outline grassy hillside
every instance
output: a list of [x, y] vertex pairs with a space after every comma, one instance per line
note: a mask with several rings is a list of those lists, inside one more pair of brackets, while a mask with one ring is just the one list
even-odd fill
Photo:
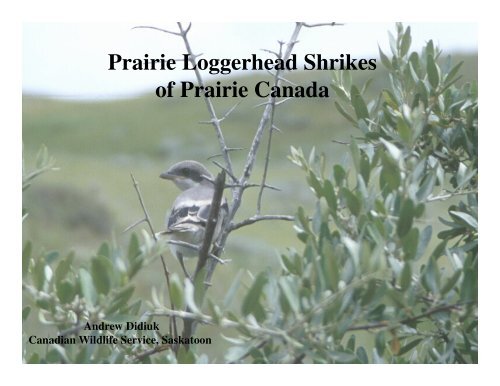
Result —
[[[80, 259], [88, 259], [104, 239], [124, 246], [130, 236], [121, 231], [143, 216], [130, 177], [131, 172], [138, 180], [156, 230], [162, 230], [164, 217], [178, 191], [174, 186], [157, 177], [170, 165], [183, 159], [194, 159], [204, 163], [215, 173], [218, 169], [206, 159], [220, 151], [212, 126], [197, 123], [209, 119], [204, 100], [196, 98], [161, 99], [151, 95], [129, 100], [89, 102], [56, 100], [26, 95], [23, 99], [23, 140], [26, 165], [30, 167], [40, 146], [45, 143], [60, 170], [44, 174], [23, 195], [23, 205], [31, 213], [23, 225], [23, 239], [33, 240], [35, 250], [75, 251]], [[313, 195], [306, 187], [304, 174], [287, 159], [290, 146], [302, 147], [307, 154], [313, 146], [327, 155], [328, 163], [347, 161], [345, 148], [331, 140], [346, 140], [357, 134], [334, 108], [333, 98], [323, 99], [292, 99], [277, 109], [276, 124], [283, 131], [274, 137], [269, 183], [282, 188], [281, 192], [265, 191], [263, 213], [294, 214], [298, 206], [313, 208]], [[214, 278], [213, 294], [224, 293], [233, 274], [241, 268], [248, 268], [254, 273], [268, 267], [277, 268], [276, 254], [288, 247], [301, 248], [290, 222], [267, 222], [244, 228], [233, 233], [229, 239], [224, 257], [232, 259], [232, 263], [218, 269]], [[248, 97], [244, 100], [222, 125], [228, 146], [248, 149], [262, 113], [262, 107], [254, 107], [263, 100]], [[163, 278], [156, 261], [137, 278], [140, 294], [149, 299], [152, 285], [162, 286]], [[380, 67], [377, 71], [352, 74], [356, 82], [363, 83], [369, 76], [374, 78], [367, 100], [387, 84], [385, 74]], [[313, 79], [328, 86], [331, 73], [325, 71], [317, 73], [295, 73], [289, 78], [299, 84], [309, 84]], [[453, 55], [454, 61], [464, 60], [464, 81], [477, 79], [477, 55]], [[257, 191], [247, 191], [238, 218], [242, 219], [255, 213]], [[259, 182], [263, 167], [265, 146], [261, 146], [252, 182]], [[242, 170], [246, 151], [232, 153], [237, 175]], [[238, 101], [214, 100], [220, 116]], [[263, 74], [237, 79], [238, 83], [251, 85], [267, 76]], [[171, 270], [180, 270], [175, 260], [168, 255]], [[437, 217], [434, 213], [428, 220], [437, 225]]]

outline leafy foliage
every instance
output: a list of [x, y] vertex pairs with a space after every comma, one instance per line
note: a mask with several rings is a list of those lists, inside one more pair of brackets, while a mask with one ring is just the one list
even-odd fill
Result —
[[[316, 155], [314, 149], [307, 159], [301, 149], [292, 148], [290, 159], [304, 171], [309, 185], [317, 199], [316, 211], [310, 216], [300, 207], [295, 227], [299, 238], [304, 244], [303, 252], [292, 251], [281, 256], [282, 270], [278, 277], [270, 273], [258, 275], [247, 296], [251, 295], [253, 308], [243, 310], [248, 319], [238, 349], [232, 348], [227, 355], [229, 361], [343, 363], [477, 363], [477, 171], [478, 159], [477, 136], [477, 86], [468, 84], [460, 88], [455, 87], [460, 63], [452, 67], [450, 58], [440, 65], [440, 52], [430, 40], [420, 54], [410, 51], [411, 39], [410, 29], [397, 24], [397, 37], [390, 37], [392, 58], [381, 52], [381, 61], [388, 68], [391, 88], [382, 90], [376, 100], [366, 103], [362, 88], [353, 85], [348, 73], [334, 73], [333, 87], [337, 97], [336, 106], [341, 114], [359, 130], [361, 136], [347, 144], [351, 158], [351, 166], [334, 165], [328, 172], [324, 157]], [[449, 200], [449, 219], [439, 218], [446, 229], [438, 233], [428, 220], [433, 217], [433, 202]]]
[[[350, 164], [326, 165], [325, 157], [312, 150], [307, 158], [300, 148], [291, 148], [290, 160], [301, 169], [316, 200], [314, 213], [298, 208], [295, 224], [297, 236], [303, 244], [302, 252], [292, 249], [280, 256], [280, 272], [264, 271], [253, 276], [239, 305], [234, 304], [245, 282], [241, 273], [237, 275], [223, 299], [202, 298], [197, 295], [204, 283], [181, 282], [175, 275], [170, 280], [170, 298], [176, 309], [189, 308], [182, 316], [216, 326], [231, 345], [224, 357], [228, 363], [478, 363], [477, 333], [478, 201], [477, 84], [458, 86], [460, 63], [453, 65], [450, 58], [443, 60], [440, 52], [430, 40], [420, 53], [411, 50], [411, 31], [398, 23], [396, 36], [390, 35], [391, 56], [380, 51], [381, 61], [388, 71], [391, 88], [381, 89], [376, 98], [368, 103], [366, 94], [369, 82], [361, 87], [354, 84], [348, 72], [334, 72], [332, 87], [336, 95], [335, 106], [356, 131], [357, 137], [344, 145], [350, 156]], [[154, 288], [148, 305], [134, 298], [133, 277], [160, 252], [149, 237], [142, 247], [137, 236], [132, 234], [127, 252], [106, 243], [86, 262], [76, 263], [72, 254], [63, 256], [56, 252], [36, 253], [30, 241], [23, 248], [23, 287], [26, 300], [22, 321], [32, 318], [55, 327], [59, 336], [86, 335], [121, 337], [134, 331], [84, 331], [84, 323], [150, 321], [153, 315], [170, 317], [175, 313]], [[44, 354], [25, 348], [24, 361], [31, 362], [121, 363], [126, 362], [207, 362], [206, 356], [198, 353], [198, 347], [180, 348], [175, 356], [171, 346], [134, 343], [68, 345], [52, 343]], [[444, 201], [449, 209], [438, 227], [428, 220], [436, 217], [435, 205]]]

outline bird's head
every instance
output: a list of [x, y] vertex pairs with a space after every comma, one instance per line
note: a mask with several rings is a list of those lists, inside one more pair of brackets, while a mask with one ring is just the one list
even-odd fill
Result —
[[210, 183], [209, 180], [213, 180], [213, 176], [201, 163], [191, 160], [187, 160], [176, 163], [159, 176], [161, 178], [173, 181], [181, 190], [186, 190], [201, 184]]

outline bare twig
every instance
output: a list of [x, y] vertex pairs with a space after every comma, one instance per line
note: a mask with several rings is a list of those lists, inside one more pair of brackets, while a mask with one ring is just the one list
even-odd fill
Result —
[[[229, 209], [228, 222], [231, 222], [240, 206], [244, 190], [244, 186], [248, 183], [256, 158], [257, 151], [260, 145], [263, 133], [268, 124], [271, 117], [271, 114], [274, 104], [267, 103], [260, 121], [249, 150], [241, 178], [239, 180], [239, 186], [233, 189], [233, 200]], [[302, 27], [302, 23], [296, 23], [295, 28], [283, 55], [283, 60], [287, 60], [290, 56], [299, 34]], [[221, 233], [217, 242], [218, 247], [213, 253], [217, 255], [221, 252], [226, 241], [227, 237], [230, 232], [230, 228], [228, 225]], [[268, 102], [270, 102], [273, 98], [269, 97]], [[278, 76], [281, 72], [277, 70]]]
[[[257, 215], [260, 215], [262, 198], [266, 181], [270, 159], [270, 155], [272, 142], [272, 136], [274, 129], [274, 119], [276, 103], [276, 98], [272, 96], [270, 100], [271, 104], [269, 124], [269, 133], [266, 152], [264, 169], [262, 175], [261, 186], [259, 190], [257, 201], [257, 207], [256, 209]], [[276, 71], [274, 82], [274, 86], [277, 87], [280, 82], [279, 76], [280, 72]], [[278, 58], [282, 59], [283, 51], [283, 42], [279, 42], [280, 46], [279, 49]]]
[[233, 181], [238, 182], [238, 178], [228, 169], [224, 166], [219, 163], [219, 162], [212, 160], [212, 164], [213, 163], [217, 166], [223, 171], [229, 175]]
[[219, 218], [220, 207], [222, 201], [225, 182], [225, 172], [223, 171], [217, 175], [214, 186], [214, 193], [211, 204], [210, 210], [205, 229], [204, 238], [199, 251], [199, 255], [194, 277], [196, 277], [202, 270], [205, 266], [208, 258], [210, 254], [209, 251], [215, 232]]
[[431, 196], [427, 198], [426, 202], [431, 202], [436, 201], [443, 200], [456, 196], [472, 194], [474, 194], [478, 193], [478, 189], [473, 189], [475, 190], [464, 191], [452, 192], [447, 194], [436, 196]]
[[[164, 309], [166, 310], [148, 312], [148, 316], [173, 316], [181, 318], [184, 320], [190, 320], [194, 321], [198, 323], [207, 324], [215, 324], [213, 318], [210, 316], [186, 311], [174, 310]], [[281, 330], [274, 330], [252, 324], [243, 324], [244, 327], [251, 331], [257, 332], [263, 334], [284, 338], [288, 340], [285, 332]], [[224, 328], [237, 328], [242, 326], [242, 324], [231, 320], [226, 318], [222, 318], [217, 324]]]
[[[148, 224], [151, 234], [155, 241], [158, 241], [157, 237], [151, 222], [149, 214], [144, 203], [144, 201], [137, 182], [132, 173], [131, 174], [131, 178], [139, 200], [141, 206], [145, 217], [142, 221], [144, 221]], [[162, 254], [160, 254], [160, 258], [162, 263], [164, 274], [167, 283], [170, 306], [173, 310], [175, 307], [170, 290], [170, 274], [167, 267], [165, 260]], [[177, 336], [177, 329], [175, 317], [170, 320], [169, 333], [174, 336]]]
[[135, 360], [140, 361], [147, 357], [155, 354], [169, 349], [173, 347], [169, 344], [162, 344], [156, 346], [152, 348], [137, 354], [134, 357]]
[[[227, 151], [238, 151], [245, 150], [245, 148], [241, 147], [229, 147], [228, 146]], [[216, 154], [215, 154], [208, 157], [207, 160], [210, 160], [214, 158], [220, 157], [223, 155], [220, 153]]]
[[136, 26], [131, 29], [150, 29], [173, 35], [177, 36], [181, 36], [182, 35], [178, 32], [171, 31], [156, 27], [150, 26]]
[[390, 327], [392, 328], [396, 325], [406, 324], [411, 323], [430, 316], [436, 313], [447, 311], [459, 311], [463, 305], [468, 304], [463, 302], [460, 303], [444, 305], [429, 309], [427, 311], [412, 317], [407, 318], [394, 322], [386, 321], [355, 326], [348, 327], [347, 330], [348, 331], [369, 330]]
[[292, 221], [296, 220], [294, 216], [286, 215], [255, 215], [240, 222], [235, 224], [231, 224], [230, 228], [230, 232], [238, 229], [242, 227], [250, 225], [260, 221], [275, 220]]
[[136, 226], [146, 221], [146, 219], [144, 218], [139, 220], [138, 220], [124, 229], [122, 233], [126, 233], [127, 232]]
[[[236, 178], [229, 152], [236, 149], [226, 145], [221, 126], [221, 121], [234, 111], [237, 105], [233, 106], [222, 118], [218, 118], [210, 97], [204, 96], [205, 103], [209, 112], [211, 119], [205, 123], [213, 124], [224, 162], [224, 166], [214, 162], [233, 180], [234, 184], [227, 185], [232, 188], [232, 200], [227, 218], [223, 225], [222, 230], [213, 244], [211, 252], [209, 250], [213, 238], [207, 231], [203, 244], [199, 250], [199, 258], [195, 276], [206, 266], [205, 283], [210, 283], [213, 273], [218, 261], [208, 257], [221, 255], [228, 235], [231, 231], [256, 222], [266, 220], [281, 220], [292, 221], [295, 217], [283, 215], [256, 215], [236, 224], [231, 223], [241, 204], [243, 194], [246, 189], [253, 186], [259, 186], [258, 212], [260, 212], [260, 206], [263, 188], [278, 189], [266, 184], [267, 172], [269, 164], [272, 132], [279, 129], [273, 124], [275, 107], [287, 101], [289, 97], [279, 101], [270, 96], [264, 106], [264, 110], [248, 152], [241, 178]], [[264, 130], [269, 126], [269, 138], [266, 155], [266, 162], [264, 174], [261, 183], [257, 185], [248, 183], [256, 160], [257, 151], [260, 146]], [[179, 32], [174, 32], [153, 27], [140, 26], [135, 28], [149, 28], [177, 36], [182, 37], [190, 61], [197, 79], [198, 86], [205, 87], [200, 71], [196, 65], [196, 56], [193, 52], [187, 37], [191, 24], [186, 29], [182, 24], [178, 23]], [[307, 25], [303, 23], [296, 23], [294, 30], [289, 41], [286, 45], [280, 42], [280, 51], [278, 55], [285, 61], [289, 58], [298, 38], [302, 26], [313, 27], [320, 25]], [[190, 314], [177, 311], [172, 307], [168, 316], [185, 318]], [[277, 70], [275, 74], [275, 85], [279, 87], [280, 81], [288, 81], [281, 76], [283, 70]], [[185, 323], [183, 335], [190, 335], [194, 332], [193, 323], [189, 329]], [[145, 213], [146, 221], [152, 230], [151, 223], [140, 196], [141, 205]], [[220, 200], [225, 183], [220, 184]], [[221, 206], [213, 201], [211, 209]], [[280, 332], [275, 332], [284, 338], [289, 339]], [[281, 51], [285, 46], [284, 53]], [[204, 321], [195, 319], [200, 322]]]
[[344, 25], [343, 23], [331, 22], [327, 23], [317, 23], [313, 24], [307, 23], [303, 23], [303, 26], [309, 28], [321, 27], [326, 26], [339, 26]]
[[[242, 101], [239, 101], [234, 105], [219, 119], [218, 118], [219, 123], [225, 120], [236, 108], [241, 102]], [[208, 124], [213, 124], [213, 119], [209, 121], [202, 121], [199, 123]]]
[[[219, 143], [220, 148], [224, 159], [226, 168], [233, 175], [232, 163], [225, 141], [220, 124], [221, 120], [217, 116], [211, 98], [204, 96], [205, 103], [210, 114], [211, 118], [211, 122], [214, 127]], [[191, 26], [191, 22], [185, 30], [181, 23], [177, 23], [180, 32], [177, 35], [182, 37], [186, 50], [189, 55], [189, 59], [191, 63], [194, 68], [195, 75], [197, 79], [198, 85], [204, 87], [204, 83], [200, 71], [196, 65], [195, 58], [188, 39], [187, 35]]]
[[[208, 217], [206, 224], [203, 241], [199, 249], [198, 260], [194, 275], [194, 282], [196, 282], [199, 275], [201, 275], [207, 263], [208, 257], [212, 255], [209, 251], [212, 243], [219, 219], [220, 208], [223, 196], [225, 181], [225, 172], [221, 171], [216, 177], [214, 185], [214, 192]], [[184, 319], [184, 328], [182, 334], [184, 338], [189, 338], [194, 334], [196, 327], [196, 320]], [[210, 285], [210, 280], [205, 280], [206, 286]], [[187, 306], [185, 311], [190, 312], [191, 310], [189, 306]], [[185, 343], [185, 347], [189, 347], [189, 344]], [[211, 260], [213, 265], [215, 265], [215, 261]]]
[[[195, 250], [198, 252], [201, 250], [200, 246], [186, 242], [179, 240], [168, 240], [166, 244], [177, 245], [181, 246]], [[221, 264], [225, 264], [225, 261], [216, 256], [209, 252], [208, 257], [209, 257], [215, 260], [219, 263]]]
[[337, 139], [332, 139], [331, 141], [338, 144], [345, 145], [350, 145], [350, 143], [345, 141], [335, 140]]

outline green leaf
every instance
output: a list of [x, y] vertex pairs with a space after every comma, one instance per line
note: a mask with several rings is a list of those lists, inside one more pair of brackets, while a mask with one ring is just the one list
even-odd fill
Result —
[[424, 102], [425, 107], [429, 106], [428, 105], [429, 91], [427, 85], [421, 80], [420, 79], [417, 85], [417, 90], [419, 97], [420, 95], [420, 100]]
[[468, 268], [464, 270], [464, 277], [462, 281], [461, 289], [460, 294], [461, 301], [466, 302], [477, 302], [478, 290], [478, 274], [477, 269], [472, 269]]
[[410, 145], [411, 145], [412, 135], [412, 131], [408, 124], [406, 122], [404, 118], [400, 116], [400, 117], [397, 118], [397, 128], [399, 135], [405, 144]]
[[429, 40], [425, 48], [425, 52], [427, 56], [428, 55], [434, 56], [435, 51], [433, 41], [431, 40]]
[[330, 242], [326, 242], [322, 249], [321, 260], [321, 267], [324, 273], [325, 278], [327, 282], [328, 286], [332, 291], [336, 291], [338, 288], [339, 276], [339, 272], [338, 259], [336, 255]]
[[340, 191], [341, 196], [345, 201], [347, 206], [353, 215], [358, 216], [360, 212], [361, 208], [361, 203], [357, 196], [350, 191], [346, 188], [342, 187]]
[[438, 244], [432, 253], [431, 258], [437, 259], [438, 258], [442, 256], [445, 250], [447, 242], [446, 239]]
[[365, 349], [361, 346], [356, 349], [356, 355], [361, 363], [366, 364], [370, 363], [369, 362], [368, 356]]
[[346, 89], [349, 89], [351, 87], [352, 83], [352, 78], [351, 71], [345, 70], [343, 71], [341, 71], [342, 81], [342, 83]]
[[111, 256], [110, 252], [110, 248], [107, 242], [103, 242], [100, 246], [98, 250], [97, 255], [106, 256], [104, 257], [110, 258]]
[[323, 186], [323, 190], [324, 196], [327, 202], [329, 207], [332, 214], [336, 215], [337, 209], [337, 200], [335, 192], [332, 184], [330, 180], [325, 180]]
[[405, 56], [408, 52], [411, 45], [411, 30], [409, 26], [408, 26], [402, 38], [401, 43], [401, 56]]
[[298, 289], [296, 284], [291, 276], [286, 276], [279, 279], [279, 285], [290, 307], [296, 316], [298, 315], [299, 311], [299, 298]]
[[60, 300], [62, 304], [68, 303], [72, 301], [76, 294], [76, 291], [73, 285], [69, 280], [65, 279], [61, 281], [56, 283], [56, 289], [57, 295]]
[[184, 300], [184, 294], [183, 287], [177, 275], [173, 275], [170, 281], [170, 295], [173, 303], [176, 309], [181, 309], [183, 308], [185, 303]]
[[246, 345], [234, 345], [230, 347], [227, 351], [224, 356], [226, 363], [233, 363], [245, 357], [248, 353], [250, 350], [254, 349], [254, 345], [248, 344], [244, 344]]
[[395, 110], [397, 110], [399, 106], [398, 103], [398, 102], [394, 96], [389, 90], [385, 89], [382, 92], [382, 96], [384, 100], [389, 106]]
[[241, 283], [241, 278], [243, 274], [243, 270], [239, 270], [235, 276], [231, 285], [227, 291], [223, 302], [223, 309], [226, 310], [228, 309], [233, 301]]
[[368, 184], [370, 176], [372, 169], [369, 158], [368, 157], [364, 151], [361, 153], [360, 168], [360, 173], [366, 185], [367, 184]]
[[45, 255], [45, 260], [49, 265], [56, 261], [57, 260], [59, 256], [59, 252], [55, 251], [51, 251]]
[[399, 350], [397, 355], [399, 356], [403, 355], [413, 349], [416, 348], [423, 339], [424, 338], [417, 338], [404, 346]]
[[45, 310], [49, 310], [53, 311], [52, 305], [53, 307], [52, 301], [47, 299], [42, 299], [40, 298], [36, 300], [36, 303], [37, 307], [38, 307]]
[[139, 240], [136, 234], [132, 232], [129, 243], [127, 257], [130, 262], [134, 260], [141, 253], [140, 248]]
[[[195, 300], [195, 284], [190, 280], [186, 278], [184, 281], [184, 299], [186, 303], [188, 308], [194, 313], [201, 313], [201, 312]], [[202, 275], [198, 275], [199, 278]]]
[[354, 140], [352, 139], [349, 146], [352, 159], [353, 159], [353, 163], [357, 171], [359, 172], [360, 168], [360, 160], [361, 156], [359, 147], [358, 146]]
[[464, 62], [462, 61], [457, 64], [447, 73], [445, 78], [444, 83], [447, 83], [451, 81], [455, 76], [456, 75], [463, 64]]
[[[30, 357], [27, 363], [30, 364], [40, 364], [41, 362], [40, 358], [38, 353], [33, 353]], [[44, 363], [46, 363], [45, 361]]]
[[407, 261], [406, 261], [400, 275], [400, 285], [402, 290], [405, 291], [410, 287], [412, 279], [412, 273], [411, 264]]
[[22, 319], [24, 322], [28, 318], [31, 311], [31, 307], [29, 306], [27, 306], [23, 308], [22, 313]]
[[336, 84], [332, 83], [331, 85], [335, 92], [337, 96], [341, 99], [343, 103], [350, 103], [350, 101], [349, 97], [347, 93], [343, 87], [340, 87]]
[[89, 305], [95, 305], [97, 300], [97, 294], [92, 281], [92, 277], [86, 269], [80, 267], [79, 273], [81, 288], [83, 296]]
[[357, 127], [358, 124], [357, 123], [356, 119], [353, 117], [348, 113], [345, 110], [337, 101], [334, 101], [334, 104], [338, 111], [349, 121], [355, 126]]
[[110, 291], [111, 287], [111, 276], [113, 268], [108, 258], [101, 256], [97, 256], [91, 259], [91, 272], [94, 285], [98, 293], [106, 294]]
[[310, 187], [312, 187], [315, 193], [318, 198], [322, 196], [323, 195], [322, 188], [322, 187], [314, 172], [311, 170], [310, 169], [307, 180]]
[[181, 345], [177, 353], [177, 360], [178, 364], [195, 364], [196, 362], [196, 358], [194, 352], [188, 348], [184, 347], [186, 346]]
[[[399, 215], [397, 226], [397, 233], [400, 238], [405, 236], [410, 230], [412, 228], [414, 215], [414, 205], [412, 199], [404, 199]], [[418, 238], [418, 231], [417, 236]]]
[[434, 294], [439, 294], [439, 271], [436, 260], [431, 257], [425, 267], [422, 277], [422, 283], [425, 289], [430, 292]]
[[435, 89], [438, 87], [440, 81], [440, 77], [439, 70], [436, 64], [432, 55], [428, 55], [427, 58], [427, 73], [429, 81], [432, 87]]
[[216, 325], [219, 324], [221, 319], [222, 319], [223, 315], [218, 305], [213, 302], [210, 298], [207, 299], [208, 303], [208, 309], [209, 307], [210, 316], [212, 316], [213, 320], [213, 321]]
[[130, 299], [135, 289], [134, 285], [128, 285], [120, 290], [113, 298], [112, 302], [106, 310], [106, 315], [112, 314], [126, 306], [127, 303]]
[[392, 143], [388, 141], [383, 138], [380, 138], [380, 140], [386, 148], [391, 156], [395, 161], [398, 161], [401, 157], [402, 152], [397, 146]]
[[32, 245], [30, 241], [27, 241], [23, 249], [22, 254], [22, 277], [24, 278], [26, 275], [28, 271], [30, 260], [31, 259]]
[[265, 272], [261, 272], [256, 278], [253, 283], [252, 286], [246, 295], [243, 301], [242, 306], [242, 312], [244, 316], [251, 314], [255, 316], [258, 321], [262, 320], [265, 316], [265, 312], [260, 302], [260, 298], [264, 285], [268, 282], [267, 276]]
[[476, 219], [472, 216], [464, 212], [454, 211], [449, 211], [451, 216], [460, 218], [466, 224], [473, 229], [476, 230], [478, 229], [478, 223]]
[[42, 290], [45, 282], [45, 270], [46, 264], [44, 259], [43, 258], [40, 258], [36, 259], [35, 264], [33, 270], [33, 279], [35, 286], [38, 290]]
[[392, 64], [388, 57], [384, 54], [379, 45], [379, 54], [382, 62], [385, 67], [389, 70], [393, 70]]
[[383, 190], [387, 187], [391, 190], [395, 190], [399, 187], [401, 179], [400, 172], [399, 168], [393, 162], [384, 161], [383, 164], [382, 170], [380, 174], [380, 186]]
[[61, 260], [57, 266], [55, 272], [55, 279], [56, 283], [64, 279], [70, 271], [73, 259], [72, 255], [67, 255], [69, 256], [65, 259]]
[[355, 349], [355, 335], [351, 335], [348, 341], [346, 346], [347, 350], [352, 351], [356, 350]]
[[432, 235], [432, 226], [428, 225], [420, 233], [419, 241], [416, 254], [414, 259], [419, 259], [424, 253], [428, 245]]
[[194, 300], [196, 304], [201, 306], [203, 304], [205, 292], [206, 292], [205, 276], [206, 275], [202, 274], [206, 268], [204, 268], [204, 270], [199, 272], [199, 274], [195, 276], [194, 281]]
[[341, 165], [337, 164], [333, 167], [334, 174], [334, 178], [337, 186], [341, 186], [343, 181], [345, 180], [346, 174], [345, 170], [343, 169]]
[[376, 351], [380, 357], [382, 357], [384, 353], [386, 345], [385, 336], [385, 332], [383, 331], [379, 331], [381, 332], [378, 332], [375, 338], [375, 343]]
[[351, 103], [355, 111], [356, 115], [358, 119], [365, 119], [369, 117], [368, 108], [367, 110], [366, 104], [356, 86], [353, 85], [351, 88]]
[[303, 208], [304, 207], [299, 207], [298, 210], [297, 215], [297, 219], [302, 227], [303, 230], [308, 234], [312, 234], [312, 232], [310, 228], [310, 223], [308, 217], [307, 217]]
[[357, 357], [353, 353], [344, 351], [333, 351], [331, 354], [332, 359], [337, 363], [353, 363], [356, 361]]
[[429, 196], [432, 192], [436, 182], [436, 177], [434, 172], [431, 172], [425, 177], [423, 182], [416, 194], [418, 200], [421, 201], [425, 201]]
[[425, 210], [425, 205], [422, 203], [420, 203], [415, 206], [415, 218], [419, 218], [424, 214]]
[[462, 271], [460, 270], [456, 270], [451, 277], [447, 280], [445, 284], [441, 290], [441, 295], [444, 296], [454, 288], [458, 281], [462, 273]]

